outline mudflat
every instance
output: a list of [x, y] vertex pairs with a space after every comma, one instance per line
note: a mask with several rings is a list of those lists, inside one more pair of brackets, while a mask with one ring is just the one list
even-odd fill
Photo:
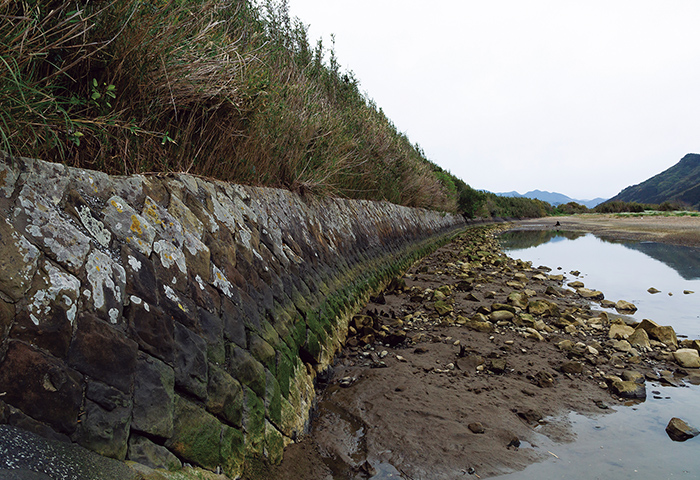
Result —
[[[514, 223], [518, 228], [535, 229], [547, 229], [558, 228], [569, 231], [589, 232], [607, 239], [615, 239], [645, 241], [650, 241], [689, 246], [700, 246], [700, 215], [671, 215], [595, 214], [583, 214], [579, 215], [522, 220]], [[561, 225], [556, 227], [556, 221]]]
[[[587, 415], [606, 414], [610, 407], [644, 397], [646, 380], [681, 382], [673, 357], [675, 334], [663, 344], [647, 326], [633, 325], [623, 312], [608, 314], [596, 308], [596, 293], [576, 286], [577, 272], [558, 272], [510, 258], [502, 253], [494, 234], [510, 226], [475, 227], [413, 266], [403, 277], [395, 280], [352, 319], [349, 338], [332, 371], [324, 377], [311, 431], [301, 442], [287, 447], [282, 465], [271, 468], [267, 479], [352, 479], [377, 478], [429, 479], [482, 478], [520, 470], [553, 454], [540, 444], [545, 437], [548, 445], [574, 440], [567, 414], [573, 411]], [[642, 239], [699, 245], [700, 219], [693, 217], [630, 218], [575, 216], [517, 222], [517, 228], [559, 228], [603, 234], [611, 238]]]

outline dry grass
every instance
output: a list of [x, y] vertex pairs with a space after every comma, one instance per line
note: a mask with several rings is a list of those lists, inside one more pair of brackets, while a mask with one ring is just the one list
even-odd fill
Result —
[[289, 18], [285, 2], [266, 2], [261, 7], [246, 0], [95, 0], [76, 9], [75, 3], [0, 0], [0, 135], [4, 149], [15, 155], [31, 156], [119, 174], [155, 171], [184, 171], [241, 183], [284, 187], [299, 191], [372, 199], [445, 210], [455, 210], [459, 192], [436, 176], [436, 169], [360, 90], [351, 73], [341, 73], [333, 52], [310, 46], [303, 26]]

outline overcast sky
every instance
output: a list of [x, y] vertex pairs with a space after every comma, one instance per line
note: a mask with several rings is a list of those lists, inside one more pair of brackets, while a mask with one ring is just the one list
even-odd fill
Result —
[[353, 70], [361, 88], [412, 141], [421, 145], [429, 158], [476, 188], [495, 192], [541, 190], [556, 191], [577, 199], [608, 198], [674, 165], [687, 153], [700, 153], [700, 1], [678, 0], [660, 1], [472, 0], [289, 0], [290, 13], [309, 26], [312, 44], [320, 37], [328, 47], [331, 34], [335, 34], [335, 51], [343, 70]]

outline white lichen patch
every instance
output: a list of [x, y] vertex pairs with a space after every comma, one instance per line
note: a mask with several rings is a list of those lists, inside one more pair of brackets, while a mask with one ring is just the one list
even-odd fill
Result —
[[88, 232], [98, 243], [104, 247], [108, 247], [111, 240], [111, 233], [104, 226], [103, 222], [93, 217], [89, 208], [82, 204], [77, 210], [78, 215], [81, 222]]
[[159, 205], [150, 197], [146, 197], [142, 214], [155, 227], [158, 234], [161, 238], [168, 240], [174, 244], [181, 247], [184, 242], [184, 234], [182, 226], [179, 221], [166, 210]]
[[46, 262], [43, 269], [46, 274], [44, 278], [45, 286], [39, 289], [29, 298], [28, 306], [30, 317], [34, 324], [39, 326], [42, 320], [50, 316], [53, 309], [58, 308], [66, 312], [66, 316], [71, 325], [74, 323], [77, 311], [77, 301], [79, 294], [81, 285], [79, 280], [75, 277], [50, 263]]
[[41, 241], [53, 254], [57, 262], [74, 271], [82, 266], [90, 248], [90, 240], [72, 224], [47, 200], [26, 184], [20, 193], [19, 202], [21, 206], [21, 215], [26, 215], [26, 232], [33, 237]]
[[227, 296], [231, 297], [233, 292], [232, 291], [233, 287], [221, 270], [212, 263], [214, 286]]
[[128, 262], [130, 267], [136, 272], [137, 272], [141, 269], [142, 265], [142, 263], [137, 259], [131, 255], [128, 255]]
[[7, 219], [0, 225], [0, 289], [17, 301], [29, 288], [37, 267], [40, 251], [18, 232], [14, 228]]
[[171, 287], [167, 285], [163, 285], [164, 292], [167, 298], [177, 305], [182, 311], [187, 313], [187, 309], [183, 305], [181, 300], [179, 297]]
[[164, 240], [159, 240], [154, 243], [153, 248], [154, 253], [158, 255], [163, 266], [168, 269], [175, 265], [177, 266], [181, 273], [186, 274], [187, 272], [186, 260], [184, 255], [181, 250], [171, 243]]
[[108, 315], [112, 324], [117, 324], [118, 320], [119, 320], [120, 312], [119, 310], [115, 308], [110, 308], [112, 309], [109, 309]]
[[110, 257], [98, 251], [93, 251], [88, 258], [85, 267], [87, 278], [91, 286], [93, 303], [95, 310], [102, 310], [106, 305], [106, 293], [110, 292], [114, 300], [120, 303], [123, 302], [126, 282], [126, 274], [123, 267], [112, 261]]
[[144, 217], [140, 215], [129, 205], [121, 198], [117, 196], [113, 196], [108, 200], [107, 205], [102, 212], [104, 216], [104, 222], [114, 235], [145, 255], [149, 256], [152, 250], [153, 242], [155, 238], [156, 230]]
[[143, 301], [140, 297], [133, 295], [131, 295], [130, 298], [130, 302], [137, 305], [140, 305]]
[[[198, 273], [195, 278], [196, 281], [200, 289], [200, 290], [204, 291], [205, 289], [205, 285], [200, 275]], [[215, 266], [214, 268], [216, 268]]]

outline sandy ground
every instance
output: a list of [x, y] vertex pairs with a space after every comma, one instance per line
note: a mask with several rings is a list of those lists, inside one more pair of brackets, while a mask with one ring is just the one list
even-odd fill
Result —
[[[555, 276], [564, 273], [568, 282], [576, 280], [576, 272], [560, 272], [528, 266], [501, 255], [491, 233], [467, 235], [443, 247], [414, 266], [405, 276], [368, 304], [354, 322], [357, 332], [342, 352], [321, 395], [310, 434], [286, 450], [283, 464], [271, 470], [270, 479], [352, 479], [377, 478], [430, 479], [481, 478], [519, 470], [552, 454], [546, 446], [574, 440], [565, 414], [572, 411], [594, 415], [611, 411], [607, 408], [629, 400], [611, 392], [611, 376], [634, 378], [636, 372], [649, 379], [667, 378], [669, 382], [678, 381], [669, 362], [670, 351], [658, 346], [648, 352], [619, 352], [609, 334], [611, 324], [624, 322], [624, 315], [603, 315]], [[551, 228], [557, 220], [562, 228], [589, 231], [609, 237], [664, 240], [674, 243], [700, 244], [700, 219], [692, 217], [646, 219], [584, 216], [552, 218], [518, 222], [518, 228]], [[513, 319], [499, 320], [491, 315], [514, 291], [526, 293], [529, 301], [544, 300], [558, 306], [558, 313], [535, 316], [541, 322], [532, 329]], [[491, 319], [491, 326], [472, 322], [470, 318]], [[563, 319], [573, 319], [574, 326], [563, 330]]]

